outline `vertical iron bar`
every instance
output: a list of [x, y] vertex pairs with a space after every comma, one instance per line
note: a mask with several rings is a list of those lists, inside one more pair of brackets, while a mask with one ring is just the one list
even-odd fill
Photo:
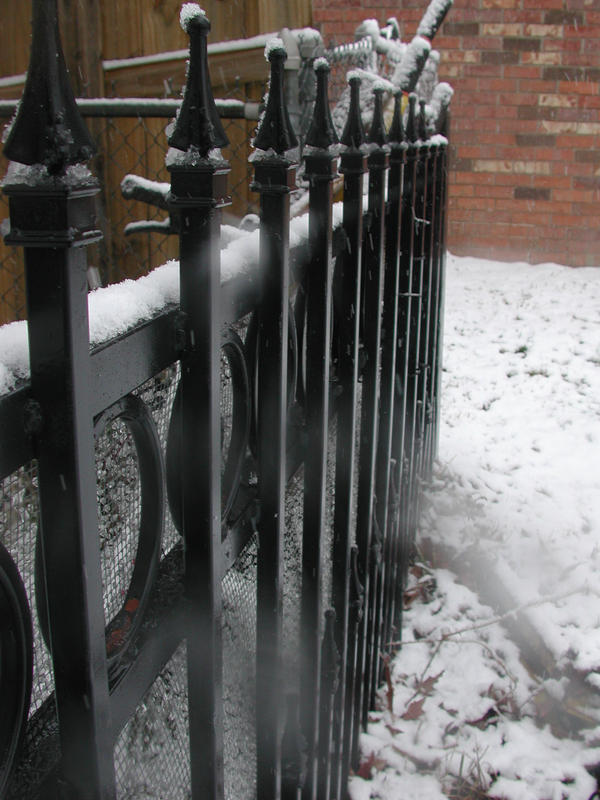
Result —
[[357, 544], [365, 582], [365, 612], [362, 622], [363, 628], [360, 645], [360, 706], [362, 710], [362, 725], [366, 727], [371, 699], [369, 690], [375, 654], [370, 650], [374, 621], [374, 606], [377, 576], [381, 554], [381, 539], [378, 530], [373, 534], [375, 515], [375, 473], [377, 449], [377, 430], [379, 402], [381, 317], [383, 265], [383, 237], [385, 180], [389, 156], [386, 152], [379, 148], [369, 155], [369, 208], [371, 223], [366, 237], [363, 312], [368, 324], [364, 325], [363, 340], [366, 362], [363, 372], [357, 518]]
[[363, 614], [364, 598], [364, 588], [360, 581], [358, 561], [358, 548], [354, 545], [351, 549], [351, 560], [348, 625], [347, 630], [347, 650], [346, 663], [342, 662], [342, 669], [345, 673], [346, 689], [343, 699], [345, 708], [345, 722], [342, 732], [343, 736], [341, 780], [337, 796], [341, 800], [345, 800], [345, 786], [349, 775], [351, 763], [353, 756], [352, 750], [354, 739], [354, 733], [360, 725], [360, 718], [359, 709], [355, 707], [356, 684], [359, 678], [357, 670], [358, 660], [359, 629]]
[[116, 796], [107, 671], [97, 509], [89, 347], [86, 244], [100, 240], [93, 203], [100, 186], [83, 165], [93, 154], [93, 145], [76, 106], [62, 54], [55, 0], [33, 2], [33, 33], [28, 77], [19, 110], [3, 150], [9, 160], [35, 166], [30, 175], [25, 170], [6, 179], [3, 188], [9, 199], [11, 229], [5, 243], [24, 246], [32, 400], [35, 410], [35, 442], [39, 478], [41, 551], [45, 583], [61, 753], [57, 795], [85, 800], [110, 800]]
[[[376, 485], [377, 504], [375, 511], [379, 529], [383, 537], [383, 553], [376, 601], [373, 648], [375, 654], [381, 653], [385, 642], [384, 637], [388, 591], [391, 578], [391, 555], [393, 540], [393, 527], [389, 523], [389, 492], [392, 475], [392, 438], [395, 406], [396, 374], [399, 274], [401, 198], [404, 161], [404, 151], [397, 145], [391, 148], [386, 215], [384, 293], [382, 327], [381, 386]], [[372, 701], [380, 678], [380, 668], [374, 668], [372, 672], [371, 697]]]
[[363, 234], [363, 181], [367, 166], [367, 159], [361, 149], [364, 139], [359, 106], [360, 79], [355, 77], [350, 80], [351, 104], [345, 129], [341, 139], [345, 147], [341, 155], [340, 171], [344, 176], [343, 217], [342, 226], [346, 246], [338, 259], [334, 291], [336, 310], [337, 399], [336, 403], [337, 417], [334, 520], [333, 527], [332, 580], [332, 604], [336, 612], [337, 626], [336, 639], [343, 665], [337, 695], [335, 699], [335, 716], [339, 734], [335, 740], [335, 760], [338, 768], [333, 775], [333, 796], [339, 798], [345, 790], [349, 767], [353, 727], [356, 723], [356, 711], [354, 701], [354, 684], [348, 680], [349, 675], [354, 676], [356, 668], [356, 654], [348, 650], [349, 600], [349, 582], [351, 574], [352, 521], [356, 447], [358, 362]]
[[[382, 312], [386, 246], [386, 188], [389, 169], [389, 150], [383, 116], [383, 87], [376, 84], [374, 89], [375, 105], [369, 139], [377, 148], [369, 155], [369, 206], [370, 224], [366, 252], [365, 296], [364, 301], [365, 323], [363, 335], [367, 360], [363, 381], [363, 407], [368, 412], [366, 432], [361, 426], [361, 439], [370, 440], [366, 452], [361, 449], [361, 473], [368, 463], [362, 460], [364, 452], [369, 454], [369, 486], [373, 504], [371, 510], [370, 569], [371, 573], [367, 598], [365, 685], [363, 707], [363, 725], [367, 724], [368, 714], [374, 699], [374, 686], [377, 682], [379, 656], [377, 637], [377, 604], [383, 577], [383, 557], [390, 453], [391, 411], [388, 388], [391, 384], [389, 356], [383, 363], [381, 350], [384, 313]], [[359, 502], [358, 519], [360, 524], [361, 495], [359, 482]], [[386, 321], [393, 324], [396, 320], [390, 315]], [[367, 388], [367, 408], [364, 403], [365, 387]], [[391, 299], [395, 309], [395, 290]], [[360, 550], [361, 542], [357, 533], [357, 542]]]
[[304, 797], [314, 797], [317, 783], [317, 757], [319, 713], [322, 600], [321, 591], [323, 558], [322, 545], [325, 518], [327, 465], [332, 301], [332, 222], [333, 182], [337, 174], [337, 159], [327, 148], [338, 140], [332, 127], [327, 136], [329, 109], [327, 101], [327, 80], [329, 68], [322, 60], [317, 66], [318, 92], [314, 118], [306, 142], [311, 151], [305, 158], [305, 175], [309, 183], [309, 237], [310, 265], [306, 277], [306, 392], [305, 397], [306, 443], [304, 472], [301, 620], [301, 703], [304, 734], [307, 740], [309, 758]]
[[321, 698], [319, 716], [319, 729], [317, 795], [318, 800], [329, 800], [331, 796], [330, 787], [333, 768], [332, 759], [332, 743], [334, 712], [334, 699], [337, 689], [340, 660], [335, 640], [335, 611], [330, 609], [325, 613], [326, 618], [322, 643], [320, 683], [321, 687]]
[[425, 397], [425, 401], [427, 408], [426, 430], [424, 444], [424, 473], [427, 480], [431, 479], [433, 458], [432, 454], [434, 421], [435, 373], [435, 344], [437, 324], [437, 315], [439, 308], [439, 238], [438, 229], [440, 209], [440, 186], [441, 176], [440, 171], [441, 161], [439, 144], [432, 148], [432, 159], [433, 163], [431, 229], [430, 258], [430, 290], [429, 311], [427, 323], [427, 349], [428, 379]]
[[[419, 140], [413, 140], [416, 160], [415, 189], [412, 224], [414, 229], [413, 266], [411, 289], [411, 311], [410, 322], [409, 363], [407, 382], [407, 420], [408, 426], [407, 449], [407, 479], [403, 484], [406, 499], [404, 513], [406, 558], [413, 548], [416, 520], [416, 498], [419, 490], [418, 461], [418, 430], [420, 409], [418, 402], [418, 384], [420, 371], [421, 313], [423, 293], [423, 278], [425, 251], [425, 226], [424, 222], [426, 205], [427, 181], [427, 157], [428, 148]], [[416, 97], [412, 94], [409, 99], [413, 109], [416, 103]]]
[[260, 194], [260, 221], [259, 257], [262, 268], [260, 304], [258, 309], [257, 416], [257, 445], [260, 509], [257, 584], [257, 796], [265, 800], [279, 800], [281, 789], [281, 732], [282, 678], [281, 673], [283, 550], [285, 491], [289, 279], [289, 243], [290, 193], [295, 185], [296, 163], [285, 154], [297, 143], [290, 126], [283, 98], [283, 70], [286, 53], [282, 43], [269, 49], [268, 58], [272, 66], [268, 105], [253, 145], [265, 153], [255, 155], [255, 181], [252, 188]]
[[188, 17], [184, 27], [190, 38], [190, 60], [183, 103], [168, 144], [182, 153], [166, 162], [172, 178], [168, 201], [171, 212], [178, 216], [180, 233], [180, 304], [184, 343], [181, 359], [182, 427], [181, 433], [182, 513], [185, 562], [186, 633], [191, 782], [193, 800], [222, 798], [224, 791], [223, 761], [221, 540], [220, 356], [220, 237], [221, 209], [230, 202], [226, 196], [229, 165], [213, 150], [227, 142], [224, 132], [213, 124], [216, 111], [208, 75], [207, 42], [210, 23], [199, 7], [197, 13]]
[[[430, 344], [430, 322], [432, 303], [434, 223], [436, 181], [437, 147], [429, 146], [425, 155], [427, 164], [424, 212], [424, 224], [423, 294], [421, 307], [418, 391], [418, 402], [420, 409], [420, 417], [417, 435], [417, 470], [420, 483], [424, 480], [427, 461], [426, 446], [426, 435], [428, 428], [428, 418], [430, 414], [428, 399], [429, 388], [431, 383]], [[417, 521], [420, 513], [421, 494], [419, 490], [415, 502]]]
[[417, 149], [411, 142], [417, 137], [414, 128], [414, 100], [409, 104], [409, 116], [407, 126], [408, 145], [404, 151], [405, 161], [402, 195], [401, 246], [398, 320], [397, 389], [400, 395], [397, 399], [398, 408], [394, 415], [393, 456], [397, 466], [394, 490], [396, 505], [393, 523], [394, 529], [393, 576], [391, 606], [391, 625], [396, 631], [400, 630], [403, 585], [404, 581], [407, 519], [406, 487], [409, 476], [408, 446], [411, 427], [409, 416], [408, 389], [409, 364], [413, 333], [411, 324], [413, 300], [412, 293], [415, 246], [415, 228], [413, 219], [416, 201]]

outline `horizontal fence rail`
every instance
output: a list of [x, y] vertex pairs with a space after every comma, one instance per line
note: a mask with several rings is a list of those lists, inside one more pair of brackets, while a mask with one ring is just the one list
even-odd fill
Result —
[[[169, 130], [166, 185], [135, 180], [137, 195], [167, 212], [177, 258], [144, 278], [88, 293], [89, 256], [102, 237], [96, 209], [101, 186], [86, 168], [95, 147], [80, 112], [116, 117], [128, 103], [74, 100], [62, 61], [55, 1], [35, 0], [29, 80], [4, 149], [11, 165], [3, 186], [11, 211], [6, 243], [24, 251], [28, 320], [0, 328], [8, 355], [0, 364], [0, 601], [5, 625], [0, 632], [0, 796], [8, 798], [190, 798], [284, 800], [346, 800], [348, 776], [360, 766], [360, 741], [394, 642], [400, 639], [403, 585], [418, 525], [422, 483], [429, 478], [437, 449], [444, 284], [449, 90], [442, 86], [426, 99], [350, 72], [344, 124], [337, 130], [328, 99], [330, 68], [324, 57], [314, 61], [315, 104], [300, 150], [285, 100], [285, 42], [269, 41], [270, 86], [249, 161], [257, 214], [236, 230], [225, 223], [232, 182], [224, 117], [232, 111], [212, 99], [206, 48], [210, 22], [196, 4], [185, 4], [181, 22], [190, 39], [190, 64], [183, 101], [148, 104], [178, 118]], [[292, 220], [292, 195], [302, 187], [307, 214]], [[255, 107], [238, 103], [236, 112], [254, 120]], [[394, 103], [391, 125], [385, 123], [385, 101]], [[367, 98], [373, 110], [365, 125], [361, 116]]]

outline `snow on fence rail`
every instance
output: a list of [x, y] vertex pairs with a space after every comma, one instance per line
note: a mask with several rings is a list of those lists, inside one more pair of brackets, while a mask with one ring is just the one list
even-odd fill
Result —
[[[386, 126], [384, 110], [389, 83], [363, 78], [369, 69], [351, 72], [342, 127], [337, 131], [329, 111], [327, 60], [315, 61], [316, 97], [300, 163], [284, 97], [284, 41], [269, 42], [270, 88], [251, 159], [260, 213], [240, 230], [220, 223], [229, 200], [225, 137], [208, 79], [207, 40], [210, 23], [195, 3], [183, 7], [191, 55], [186, 89], [170, 139], [169, 189], [135, 177], [125, 185], [168, 209], [180, 256], [144, 278], [86, 293], [87, 247], [99, 238], [93, 200], [100, 187], [84, 165], [93, 149], [67, 81], [58, 36], [56, 2], [35, 0], [31, 65], [26, 89], [4, 149], [13, 163], [3, 184], [11, 209], [6, 241], [25, 250], [29, 321], [0, 327], [0, 597], [8, 624], [0, 630], [2, 725], [0, 729], [0, 794], [8, 798], [69, 797], [249, 798], [342, 800], [350, 768], [358, 766], [358, 737], [374, 698], [388, 642], [397, 640], [404, 575], [418, 520], [421, 482], [430, 473], [438, 427], [446, 198], [447, 88], [432, 90], [429, 98], [393, 91], [393, 119]], [[307, 212], [291, 221], [291, 200], [301, 166]], [[332, 201], [340, 174], [344, 200]]]

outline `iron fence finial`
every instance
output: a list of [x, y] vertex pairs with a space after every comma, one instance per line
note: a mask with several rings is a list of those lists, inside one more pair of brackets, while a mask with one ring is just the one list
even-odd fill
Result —
[[229, 142], [222, 125], [215, 103], [211, 88], [208, 64], [207, 38], [211, 28], [211, 23], [197, 4], [188, 3], [183, 6], [180, 20], [183, 30], [188, 34], [190, 41], [190, 53], [183, 99], [173, 132], [168, 140], [168, 144], [172, 147], [185, 152], [192, 148], [198, 152], [202, 158], [206, 157], [210, 150], [226, 146]]
[[425, 142], [429, 137], [427, 130], [426, 113], [426, 102], [422, 98], [419, 102], [418, 127], [418, 134], [421, 141]]
[[372, 122], [369, 134], [369, 141], [382, 147], [387, 143], [387, 137], [385, 127], [383, 108], [383, 97], [385, 90], [383, 86], [375, 86], [373, 91], [375, 100]]
[[27, 165], [43, 164], [51, 175], [62, 174], [66, 167], [87, 161], [95, 153], [96, 148], [77, 107], [65, 62], [59, 34], [57, 0], [33, 0], [32, 40], [30, 60], [25, 87], [17, 115], [11, 127], [3, 152], [7, 159]]
[[343, 145], [353, 149], [358, 149], [361, 145], [365, 143], [365, 134], [360, 111], [360, 89], [361, 81], [360, 77], [356, 75], [349, 76], [350, 94], [350, 106], [345, 127], [340, 140]]
[[416, 110], [417, 100], [417, 95], [412, 92], [409, 96], [408, 119], [407, 117], [406, 132], [407, 139], [411, 144], [417, 141], [419, 137], [417, 127], [417, 114]]
[[402, 116], [402, 99], [403, 95], [401, 91], [397, 91], [395, 94], [394, 110], [393, 117], [388, 136], [388, 140], [391, 142], [400, 144], [406, 140]]
[[284, 97], [284, 64], [287, 58], [287, 53], [281, 40], [275, 39], [267, 44], [266, 56], [271, 66], [268, 99], [266, 109], [253, 143], [256, 149], [264, 151], [272, 150], [280, 156], [297, 146], [298, 142], [291, 123]]
[[337, 144], [339, 140], [331, 115], [328, 98], [328, 83], [330, 68], [325, 59], [319, 59], [315, 64], [315, 70], [317, 81], [316, 97], [312, 120], [306, 140], [307, 145], [321, 149], [326, 149], [333, 144]]

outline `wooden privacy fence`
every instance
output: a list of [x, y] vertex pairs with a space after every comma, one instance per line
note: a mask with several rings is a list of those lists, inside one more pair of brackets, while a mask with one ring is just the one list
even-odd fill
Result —
[[[190, 38], [190, 65], [183, 102], [170, 138], [168, 207], [179, 237], [179, 260], [134, 285], [102, 289], [88, 298], [86, 247], [98, 239], [94, 207], [98, 184], [85, 167], [93, 149], [68, 85], [60, 48], [55, 1], [35, 0], [31, 65], [23, 99], [4, 148], [11, 165], [3, 186], [11, 207], [7, 243], [24, 247], [29, 321], [5, 330], [19, 384], [0, 396], [0, 601], [3, 625], [0, 629], [0, 794], [9, 798], [233, 798], [342, 800], [350, 771], [359, 763], [359, 734], [372, 707], [390, 642], [399, 637], [403, 581], [418, 521], [421, 483], [430, 475], [438, 428], [446, 193], [447, 91], [427, 102], [398, 91], [390, 130], [384, 125], [385, 82], [375, 83], [373, 120], [366, 135], [360, 113], [360, 73], [349, 73], [350, 103], [340, 141], [328, 111], [328, 62], [316, 60], [317, 96], [301, 162], [309, 196], [307, 215], [290, 223], [290, 198], [300, 164], [283, 94], [285, 48], [277, 38], [266, 48], [272, 74], [267, 105], [255, 139], [252, 161], [261, 217], [257, 231], [224, 234], [220, 217], [228, 202], [228, 164], [220, 154], [226, 140], [210, 89], [206, 53], [209, 21], [196, 4], [185, 4], [181, 21]], [[343, 179], [343, 202], [332, 202], [338, 170]], [[18, 365], [20, 348], [28, 354], [28, 366]]]

